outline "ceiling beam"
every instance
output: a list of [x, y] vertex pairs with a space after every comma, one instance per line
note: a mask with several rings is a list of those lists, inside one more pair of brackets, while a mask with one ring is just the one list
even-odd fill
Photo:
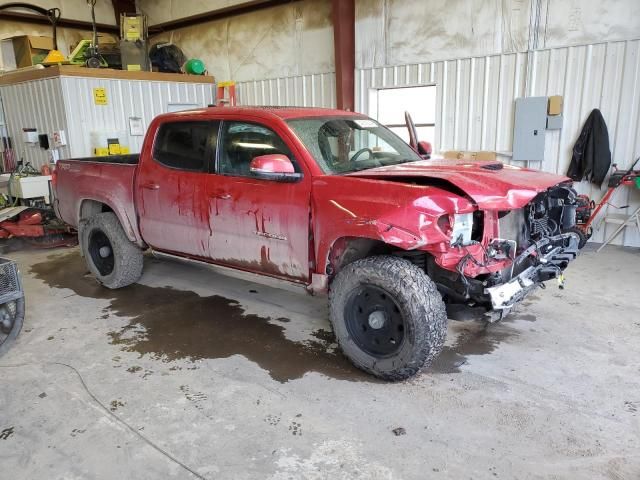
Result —
[[231, 6], [209, 11], [194, 15], [150, 26], [149, 30], [154, 33], [173, 30], [213, 21], [232, 17], [282, 5], [296, 2], [301, 0], [253, 0]]
[[355, 107], [355, 0], [332, 0], [332, 14], [335, 58], [337, 109], [354, 111]]
[[[252, 0], [238, 4], [158, 24], [149, 26], [149, 33], [158, 33], [186, 27], [254, 12], [286, 4], [294, 3], [301, 0]], [[119, 34], [120, 13], [135, 13], [135, 0], [112, 0], [113, 4], [115, 17], [117, 21], [115, 25], [97, 24], [97, 28], [99, 32]], [[34, 24], [50, 24], [47, 17], [13, 11], [0, 11], [0, 19], [4, 19]], [[58, 22], [59, 27], [87, 30], [92, 30], [91, 22], [62, 18]]]
[[[44, 25], [52, 25], [47, 17], [43, 16], [19, 12], [7, 11], [0, 11], [0, 19], [3, 19], [25, 23]], [[58, 27], [92, 31], [92, 24], [89, 22], [71, 19], [60, 18], [57, 24]], [[96, 24], [98, 32], [119, 34], [119, 26], [103, 24]]]
[[120, 26], [120, 18], [121, 14], [136, 14], [136, 9], [135, 0], [112, 0], [112, 3], [115, 17], [116, 25]]

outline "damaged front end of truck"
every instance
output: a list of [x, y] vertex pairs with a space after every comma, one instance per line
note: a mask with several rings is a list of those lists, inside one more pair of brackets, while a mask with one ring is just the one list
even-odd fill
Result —
[[[491, 320], [500, 320], [530, 293], [550, 280], [557, 279], [562, 288], [564, 281], [563, 271], [578, 254], [579, 236], [569, 231], [575, 224], [576, 193], [569, 185], [558, 185], [538, 194], [534, 199], [523, 207], [509, 210], [478, 210], [464, 219], [455, 218], [451, 230], [451, 250], [445, 253], [433, 252], [426, 266], [427, 272], [438, 286], [446, 303], [485, 308]], [[474, 238], [474, 232], [482, 231], [482, 236]], [[472, 228], [465, 227], [465, 222], [471, 222]]]
[[471, 308], [485, 313], [490, 321], [500, 320], [530, 293], [550, 280], [556, 279], [562, 288], [564, 280], [563, 272], [578, 255], [579, 237], [571, 231], [575, 224], [577, 195], [570, 182], [562, 177], [500, 164], [469, 164], [441, 166], [427, 162], [404, 168], [382, 169], [353, 175], [417, 188], [426, 187], [422, 196], [413, 199], [409, 209], [393, 208], [368, 222], [377, 225], [377, 237], [386, 244], [396, 248], [391, 252], [406, 259], [421, 267], [436, 285], [451, 312], [459, 312]]

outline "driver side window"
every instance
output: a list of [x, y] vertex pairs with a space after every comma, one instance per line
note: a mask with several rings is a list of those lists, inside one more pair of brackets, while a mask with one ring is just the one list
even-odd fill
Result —
[[293, 162], [296, 172], [300, 171], [291, 152], [282, 139], [272, 130], [264, 126], [252, 123], [231, 121], [225, 121], [223, 124], [217, 173], [235, 176], [251, 176], [250, 164], [253, 159], [258, 156], [272, 154], [281, 154], [286, 156]]

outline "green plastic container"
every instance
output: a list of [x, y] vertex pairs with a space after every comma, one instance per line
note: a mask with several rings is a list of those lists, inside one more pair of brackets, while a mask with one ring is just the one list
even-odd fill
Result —
[[193, 58], [195, 59], [189, 59], [185, 64], [184, 69], [186, 73], [196, 75], [203, 75], [206, 70], [204, 63], [199, 59]]
[[635, 178], [635, 184], [636, 188], [640, 189], [640, 176]]

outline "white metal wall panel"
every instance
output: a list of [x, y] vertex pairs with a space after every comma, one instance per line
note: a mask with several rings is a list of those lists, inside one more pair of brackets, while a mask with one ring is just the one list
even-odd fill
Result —
[[[12, 140], [17, 160], [23, 158], [39, 169], [47, 160], [47, 152], [37, 146], [31, 146], [22, 142], [22, 128], [36, 127], [39, 133], [49, 134], [50, 142], [53, 131], [62, 130], [66, 132], [67, 146], [59, 149], [59, 159], [92, 156], [91, 131], [124, 132], [126, 139], [123, 143], [128, 145], [132, 153], [139, 153], [144, 136], [131, 136], [129, 130], [129, 117], [140, 117], [146, 129], [153, 118], [159, 114], [168, 112], [171, 105], [179, 105], [203, 107], [214, 102], [214, 84], [206, 84], [175, 82], [151, 82], [147, 81], [64, 76], [62, 77], [38, 80], [0, 87], [0, 94], [3, 100], [9, 134]], [[107, 105], [95, 105], [92, 88], [105, 87], [107, 94]]]
[[526, 54], [496, 55], [419, 64], [362, 69], [356, 70], [356, 110], [365, 113], [369, 112], [369, 93], [371, 89], [434, 84], [438, 86], [436, 106], [436, 139], [434, 147], [438, 152], [455, 149], [511, 151], [512, 136], [510, 129], [505, 133], [505, 122], [512, 125], [514, 108], [513, 101], [504, 101], [520, 96], [524, 90], [523, 80], [526, 67]]
[[[12, 85], [4, 85], [0, 87], [0, 96], [2, 96], [7, 131], [11, 139], [16, 161], [24, 160], [25, 164], [28, 162], [38, 169], [47, 162], [47, 151], [37, 145], [23, 143], [22, 128], [36, 128], [40, 134], [47, 133], [50, 137], [53, 131], [67, 129], [60, 78], [45, 79]], [[62, 159], [69, 156], [70, 151], [68, 147], [64, 147], [59, 150]]]
[[[179, 105], [203, 107], [214, 102], [214, 85], [208, 84], [111, 79], [84, 77], [62, 77], [61, 86], [67, 113], [68, 125], [67, 138], [71, 140], [71, 157], [90, 156], [92, 151], [90, 132], [94, 131], [115, 132], [125, 132], [130, 152], [139, 153], [145, 136], [131, 136], [129, 130], [129, 117], [140, 117], [146, 129], [155, 116], [169, 111], [171, 105]], [[94, 105], [93, 88], [106, 88], [107, 105]]]
[[[371, 89], [437, 84], [435, 151], [460, 150], [494, 150], [500, 152], [511, 152], [512, 146], [515, 98], [526, 96], [562, 95], [564, 99], [564, 121], [562, 130], [546, 131], [545, 162], [531, 162], [531, 167], [562, 174], [567, 171], [573, 146], [590, 111], [595, 108], [600, 108], [608, 125], [613, 159], [621, 168], [628, 167], [640, 154], [640, 39], [543, 50], [406, 65], [400, 65], [356, 70], [356, 110], [368, 114]], [[630, 213], [640, 205], [640, 192], [636, 189], [621, 189], [611, 202], [612, 206], [630, 205], [626, 210], [609, 209], [610, 213]], [[640, 234], [629, 228], [615, 243], [640, 247]], [[605, 191], [585, 182], [576, 186], [578, 190], [599, 200]], [[613, 225], [596, 232], [593, 239], [600, 242], [612, 233]]]
[[236, 86], [237, 101], [239, 105], [274, 106], [292, 106], [313, 107], [336, 108], [336, 89], [334, 72], [308, 75], [242, 82], [238, 82]]
[[[571, 159], [573, 145], [579, 134], [586, 118], [594, 107], [601, 110], [608, 127], [613, 163], [617, 163], [620, 168], [629, 168], [634, 160], [640, 156], [640, 40], [632, 40], [544, 50], [533, 52], [531, 79], [527, 94], [533, 96], [563, 95], [564, 99], [564, 122], [561, 130], [547, 132], [547, 140], [543, 170], [566, 173]], [[621, 187], [612, 198], [607, 212], [630, 214], [640, 205], [640, 190]], [[627, 228], [614, 243], [640, 247], [640, 236], [635, 229]], [[596, 199], [602, 198], [606, 190], [606, 182], [601, 189], [586, 182], [575, 185], [580, 193], [585, 193]], [[600, 242], [612, 234], [617, 225], [606, 225], [596, 231], [592, 240]], [[613, 206], [630, 206], [620, 210]]]

